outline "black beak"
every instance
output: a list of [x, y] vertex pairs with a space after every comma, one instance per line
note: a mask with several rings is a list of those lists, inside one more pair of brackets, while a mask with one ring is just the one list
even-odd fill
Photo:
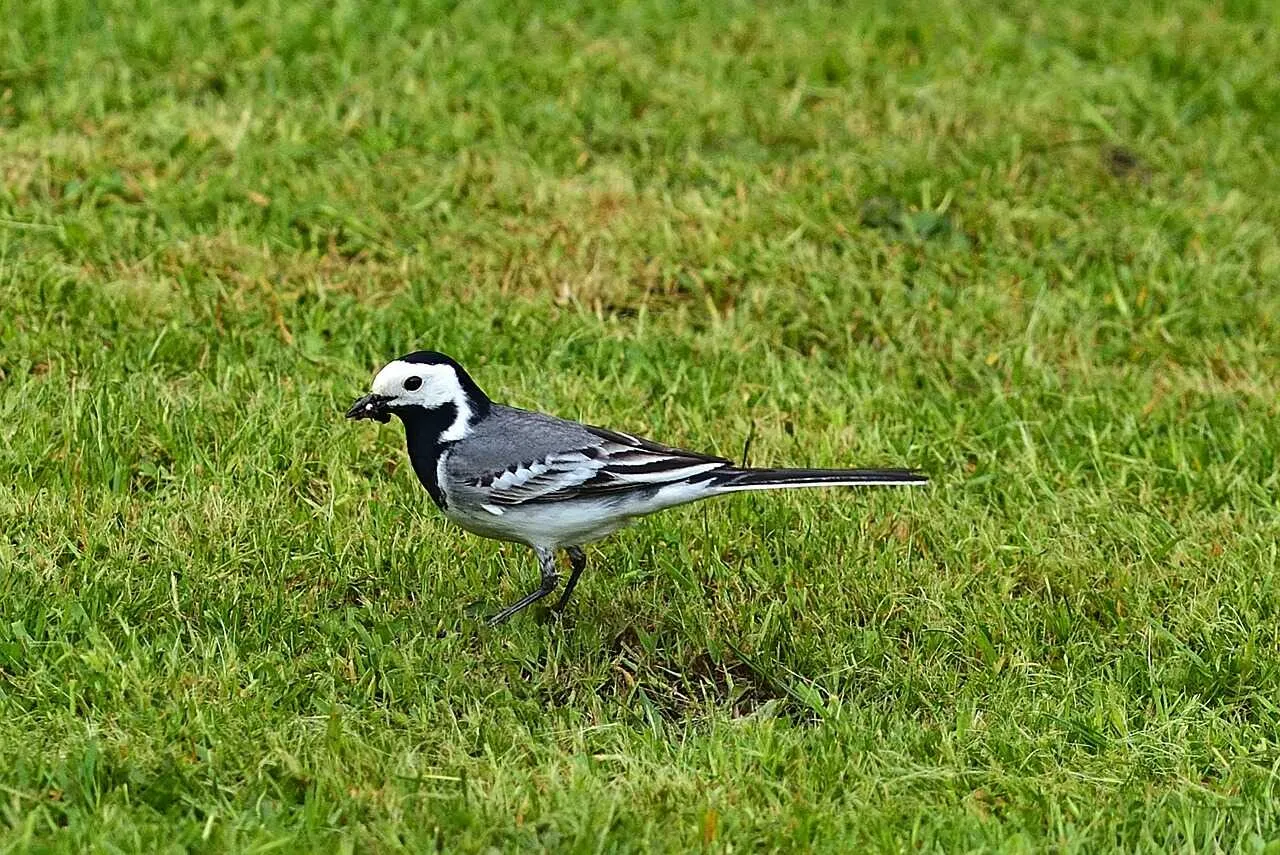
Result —
[[392, 398], [386, 396], [370, 394], [357, 400], [346, 413], [346, 418], [354, 420], [373, 419], [385, 424], [389, 422], [391, 417], [387, 404]]

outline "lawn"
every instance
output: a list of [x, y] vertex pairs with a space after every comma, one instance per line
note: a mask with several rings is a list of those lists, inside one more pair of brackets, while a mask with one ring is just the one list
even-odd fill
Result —
[[[1259, 1], [842, 4], [373, 2], [0, 0], [0, 851], [795, 851], [1280, 851], [1280, 6]], [[383, 362], [420, 347], [453, 354], [494, 398], [764, 465], [920, 466], [934, 478], [928, 489], [747, 494], [668, 512], [589, 549], [592, 564], [562, 621], [539, 607], [494, 631], [478, 619], [536, 584], [532, 554], [461, 533], [441, 519], [407, 465], [400, 428], [341, 419]]]

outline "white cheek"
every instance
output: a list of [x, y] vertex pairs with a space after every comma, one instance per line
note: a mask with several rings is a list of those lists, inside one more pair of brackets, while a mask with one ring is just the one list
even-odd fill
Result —
[[444, 395], [440, 389], [425, 385], [411, 392], [402, 392], [404, 401], [430, 409], [438, 407], [450, 400], [448, 396]]

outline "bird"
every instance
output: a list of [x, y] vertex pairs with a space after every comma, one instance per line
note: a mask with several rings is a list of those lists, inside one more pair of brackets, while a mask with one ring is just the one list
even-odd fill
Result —
[[566, 551], [571, 573], [553, 612], [563, 612], [588, 562], [583, 547], [648, 514], [714, 496], [756, 490], [804, 487], [925, 485], [928, 477], [912, 469], [802, 469], [739, 467], [728, 459], [665, 445], [639, 436], [497, 403], [490, 399], [456, 360], [439, 352], [419, 350], [389, 362], [377, 372], [369, 393], [355, 401], [346, 413], [347, 419], [388, 423], [393, 415], [404, 424], [409, 461], [418, 479], [444, 516], [465, 530], [487, 538], [523, 544], [533, 549], [540, 568], [539, 587], [487, 618], [491, 627], [502, 623], [555, 591], [559, 581], [555, 553]]

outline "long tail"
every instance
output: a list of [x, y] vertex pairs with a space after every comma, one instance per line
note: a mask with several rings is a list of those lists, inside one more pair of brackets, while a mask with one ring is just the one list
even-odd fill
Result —
[[802, 487], [857, 486], [902, 486], [921, 485], [929, 482], [927, 477], [913, 470], [901, 469], [861, 469], [839, 470], [811, 469], [748, 469], [726, 468], [715, 471], [713, 477], [709, 479], [711, 485], [725, 492]]

